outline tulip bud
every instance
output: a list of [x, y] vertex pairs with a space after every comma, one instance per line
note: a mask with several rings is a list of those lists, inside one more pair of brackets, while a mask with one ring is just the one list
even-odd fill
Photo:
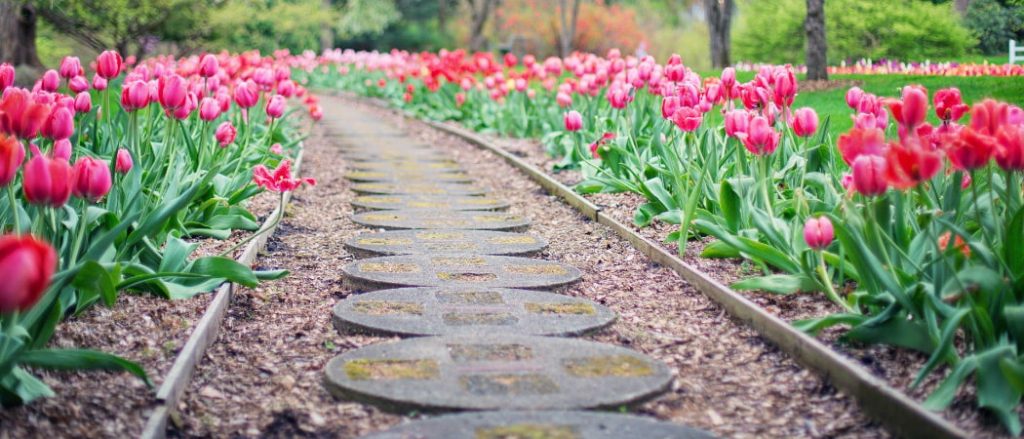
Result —
[[269, 147], [269, 152], [276, 155], [282, 155], [283, 153], [283, 148], [281, 144], [279, 143], [275, 143]]
[[234, 102], [242, 108], [245, 109], [253, 107], [259, 99], [259, 90], [255, 82], [251, 80], [246, 80], [236, 84], [234, 92]]
[[809, 107], [806, 107], [795, 110], [792, 121], [791, 121], [794, 134], [800, 137], [808, 137], [814, 134], [818, 127], [819, 121], [818, 116], [814, 109]]
[[804, 238], [808, 246], [815, 250], [824, 250], [831, 244], [834, 238], [834, 230], [833, 225], [828, 217], [823, 217], [817, 218], [809, 218], [806, 222], [804, 228]]
[[221, 106], [215, 98], [206, 97], [201, 100], [199, 107], [199, 111], [200, 119], [207, 122], [215, 120], [221, 113]]
[[106, 162], [92, 157], [81, 157], [76, 162], [73, 168], [72, 179], [72, 191], [75, 196], [95, 203], [108, 193], [112, 184], [109, 167]]
[[61, 159], [69, 161], [71, 157], [73, 148], [69, 139], [65, 139], [55, 141], [52, 153], [53, 158], [57, 159]]
[[78, 93], [75, 99], [74, 104], [75, 111], [79, 113], [87, 113], [91, 111], [92, 107], [91, 97], [90, 93], [85, 91]]
[[187, 94], [187, 84], [184, 78], [175, 74], [160, 77], [158, 81], [159, 94], [158, 97], [159, 102], [164, 109], [169, 111], [177, 109], [186, 104]]
[[56, 107], [50, 114], [42, 128], [42, 133], [44, 137], [53, 140], [58, 140], [67, 139], [73, 134], [74, 130], [73, 115], [71, 111], [65, 107]]
[[723, 70], [721, 77], [721, 82], [722, 86], [726, 89], [730, 89], [736, 85], [736, 73], [734, 67], [728, 67]]
[[725, 131], [728, 137], [739, 138], [738, 134], [746, 132], [749, 125], [750, 116], [747, 111], [738, 109], [727, 112], [725, 116]]
[[458, 92], [460, 93], [456, 93], [455, 97], [456, 107], [460, 107], [464, 104], [466, 100], [466, 94], [462, 92]]
[[96, 60], [96, 70], [98, 75], [103, 78], [108, 80], [117, 77], [121, 72], [123, 65], [123, 60], [120, 54], [116, 51], [108, 50], [99, 55]]
[[206, 54], [202, 56], [199, 65], [199, 75], [205, 78], [208, 78], [216, 75], [219, 68], [218, 61], [214, 55], [210, 54]]
[[40, 81], [40, 86], [42, 90], [50, 92], [55, 92], [59, 88], [60, 82], [60, 77], [57, 71], [51, 69], [46, 71], [45, 71]]
[[10, 184], [14, 179], [24, 159], [25, 151], [22, 143], [14, 137], [4, 134], [0, 134], [0, 187], [4, 187]]
[[849, 107], [856, 110], [859, 109], [861, 101], [865, 94], [861, 88], [857, 87], [853, 87], [848, 90], [846, 97], [846, 101]]
[[127, 149], [119, 148], [116, 154], [115, 168], [115, 172], [122, 174], [127, 174], [133, 167], [133, 161], [131, 155]]
[[311, 118], [315, 121], [320, 121], [323, 115], [322, 108], [318, 105], [313, 105], [308, 107], [309, 114]]
[[283, 116], [285, 110], [286, 104], [285, 98], [280, 95], [275, 95], [269, 99], [266, 106], [266, 113], [269, 117], [273, 119], [277, 119]]
[[2, 63], [4, 64], [0, 64], [0, 91], [6, 90], [6, 89], [14, 84], [16, 71], [13, 66], [7, 63]]
[[107, 89], [107, 80], [98, 74], [93, 76], [92, 85], [93, 89], [100, 91]]
[[150, 99], [150, 93], [148, 83], [138, 80], [126, 85], [122, 88], [121, 101], [122, 107], [129, 112], [144, 108], [149, 105]]
[[66, 203], [71, 194], [71, 186], [72, 170], [67, 161], [59, 158], [51, 159], [42, 154], [37, 146], [33, 144], [31, 148], [34, 157], [26, 164], [23, 174], [23, 189], [26, 200], [31, 203], [41, 205], [48, 205], [52, 207], [59, 207]]
[[79, 58], [72, 56], [65, 56], [61, 62], [59, 69], [59, 75], [66, 79], [70, 79], [85, 74]]
[[215, 138], [222, 148], [226, 147], [234, 141], [238, 132], [231, 123], [226, 121], [221, 124], [215, 131]]
[[291, 80], [284, 80], [277, 84], [277, 93], [285, 98], [289, 98], [295, 95], [296, 89], [295, 83]]
[[864, 154], [856, 157], [852, 164], [853, 186], [855, 190], [865, 196], [870, 197], [881, 195], [888, 189], [888, 185], [885, 175], [887, 163], [885, 158], [877, 155]]
[[582, 129], [582, 117], [580, 113], [576, 110], [572, 110], [564, 114], [564, 123], [566, 131], [574, 132]]
[[0, 276], [5, 280], [0, 286], [0, 312], [5, 314], [17, 311], [27, 311], [40, 299], [49, 286], [57, 265], [58, 257], [52, 246], [46, 242], [29, 235], [15, 235], [0, 236]]

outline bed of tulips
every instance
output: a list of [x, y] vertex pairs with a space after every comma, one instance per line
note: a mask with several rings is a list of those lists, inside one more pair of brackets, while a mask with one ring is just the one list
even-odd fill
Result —
[[[1024, 76], [1024, 65], [1016, 64], [1006, 64], [942, 62], [909, 62], [894, 60], [881, 60], [862, 59], [849, 63], [844, 60], [838, 65], [828, 67], [828, 73], [832, 75], [902, 75], [925, 76], [990, 76], [999, 77]], [[757, 63], [738, 63], [735, 68], [741, 71], [756, 72], [766, 65]], [[799, 73], [806, 73], [806, 66], [793, 67]]]
[[14, 69], [0, 64], [0, 183], [5, 193], [0, 212], [4, 230], [0, 245], [0, 333], [0, 400], [4, 405], [21, 404], [53, 392], [29, 371], [33, 368], [126, 370], [149, 382], [145, 372], [136, 363], [93, 350], [47, 348], [58, 323], [98, 303], [113, 307], [119, 291], [143, 292], [178, 300], [211, 290], [226, 280], [248, 285], [285, 275], [282, 271], [256, 272], [230, 258], [235, 247], [219, 256], [191, 257], [199, 245], [193, 238], [227, 238], [235, 230], [257, 231], [257, 218], [244, 207], [245, 201], [265, 190], [284, 193], [308, 181], [291, 177], [289, 158], [301, 145], [286, 99], [301, 98], [315, 119], [320, 114], [316, 99], [290, 79], [291, 66], [301, 60], [282, 52], [266, 58], [257, 53], [205, 55], [178, 59], [163, 57], [136, 62], [107, 50], [87, 70], [77, 57], [65, 57], [58, 70], [48, 70], [29, 90], [14, 86]]
[[[582, 54], [544, 60], [451, 52], [411, 54], [337, 51], [324, 54], [312, 82], [385, 99], [413, 114], [436, 120], [456, 120], [474, 129], [542, 139], [563, 168], [578, 168], [586, 179], [575, 187], [581, 193], [630, 191], [643, 195], [649, 201], [636, 211], [635, 222], [642, 226], [656, 220], [682, 226], [666, 238], [683, 250], [696, 235], [718, 238], [702, 250], [704, 257], [745, 258], [761, 268], [762, 274], [733, 284], [735, 289], [767, 291], [780, 294], [821, 293], [836, 304], [837, 313], [793, 324], [811, 333], [839, 324], [847, 341], [882, 343], [921, 352], [928, 357], [915, 385], [935, 371], [945, 377], [925, 403], [936, 410], [948, 406], [963, 385], [974, 385], [978, 407], [989, 410], [1015, 435], [1021, 430], [1017, 409], [1024, 391], [1024, 237], [1024, 113], [1020, 108], [991, 100], [965, 104], [956, 88], [931, 91], [909, 84], [898, 97], [878, 97], [853, 88], [846, 95], [856, 127], [834, 140], [812, 108], [792, 108], [798, 85], [789, 66], [762, 66], [752, 82], [738, 83], [731, 68], [718, 77], [701, 78], [674, 56], [663, 65], [650, 58], [636, 59], [613, 51], [604, 57]], [[925, 122], [930, 111], [941, 123]]]

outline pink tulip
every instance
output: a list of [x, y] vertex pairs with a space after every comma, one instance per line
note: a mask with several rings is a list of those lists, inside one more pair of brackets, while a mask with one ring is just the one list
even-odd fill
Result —
[[70, 79], [68, 83], [68, 88], [75, 94], [87, 91], [90, 87], [89, 83], [84, 76], [77, 76]]
[[187, 93], [186, 96], [185, 103], [179, 107], [170, 111], [171, 116], [178, 120], [186, 120], [197, 107], [198, 107], [196, 95], [193, 93]]
[[737, 135], [743, 142], [745, 147], [752, 153], [756, 155], [764, 155], [773, 153], [777, 147], [780, 139], [780, 134], [771, 125], [766, 117], [762, 116], [751, 117], [747, 131]]
[[52, 154], [53, 158], [58, 159], [62, 159], [66, 161], [70, 160], [73, 150], [70, 140], [66, 139], [54, 141], [54, 144]]
[[747, 111], [741, 109], [729, 111], [725, 115], [724, 121], [725, 123], [725, 131], [727, 136], [737, 138], [740, 133], [745, 133], [749, 127], [750, 116]]
[[833, 225], [828, 217], [824, 217], [817, 218], [810, 218], [805, 222], [804, 229], [804, 238], [807, 245], [813, 249], [818, 251], [826, 249], [830, 245], [834, 239], [834, 230]]
[[246, 80], [236, 84], [234, 92], [234, 100], [241, 108], [246, 109], [255, 106], [259, 99], [259, 90], [255, 82], [251, 80]]
[[51, 69], [45, 71], [40, 81], [40, 86], [43, 91], [53, 92], [57, 91], [60, 85], [60, 76], [57, 71]]
[[4, 134], [0, 134], [0, 187], [5, 187], [11, 183], [17, 175], [18, 170], [24, 160], [25, 152], [23, 144], [14, 137]]
[[460, 92], [455, 94], [455, 102], [457, 107], [460, 107], [465, 103], [466, 99], [466, 94], [462, 92]]
[[59, 69], [59, 74], [61, 78], [69, 79], [83, 75], [84, 71], [79, 58], [72, 56], [66, 56], [61, 61]]
[[809, 107], [804, 107], [794, 111], [793, 117], [791, 123], [794, 134], [800, 137], [810, 137], [816, 132], [819, 122], [818, 116], [814, 109]]
[[123, 60], [120, 54], [116, 51], [108, 50], [99, 55], [96, 60], [96, 70], [98, 75], [103, 78], [108, 80], [117, 77], [120, 73], [123, 66]]
[[129, 112], [144, 108], [150, 104], [150, 93], [148, 84], [143, 81], [134, 81], [123, 87], [121, 97], [121, 104], [124, 109]]
[[89, 113], [92, 108], [91, 96], [88, 92], [84, 91], [77, 94], [74, 104], [75, 111], [79, 113]]
[[200, 60], [198, 73], [201, 77], [208, 78], [216, 75], [219, 69], [218, 60], [214, 55], [210, 54], [204, 54]]
[[573, 100], [570, 94], [565, 92], [558, 92], [556, 95], [556, 102], [558, 106], [564, 108], [572, 105]]
[[573, 132], [578, 131], [582, 129], [583, 123], [581, 114], [577, 110], [572, 110], [564, 114], [564, 124], [567, 131]]
[[26, 164], [23, 174], [23, 189], [25, 198], [29, 203], [54, 207], [60, 207], [66, 203], [71, 194], [71, 187], [72, 169], [67, 161], [59, 158], [51, 159], [42, 154], [37, 146], [33, 144], [31, 148], [34, 157]]
[[106, 162], [92, 157], [80, 157], [74, 165], [72, 176], [72, 192], [76, 197], [84, 199], [94, 203], [97, 202], [109, 192], [112, 184], [109, 167]]
[[661, 110], [662, 117], [665, 119], [670, 119], [676, 112], [681, 106], [679, 97], [675, 94], [666, 96], [662, 99]]
[[283, 116], [286, 106], [286, 102], [284, 97], [280, 95], [275, 95], [268, 100], [265, 111], [266, 110], [267, 116], [273, 119], [277, 119]]
[[877, 196], [885, 193], [888, 188], [888, 184], [885, 175], [887, 164], [886, 159], [882, 156], [867, 154], [857, 156], [852, 165], [853, 186], [855, 190], [865, 196], [870, 197]]
[[106, 90], [108, 84], [106, 79], [101, 76], [95, 74], [92, 81], [92, 88], [98, 91]]
[[215, 132], [215, 138], [221, 147], [226, 147], [234, 141], [238, 132], [233, 125], [229, 122], [226, 121], [219, 125]]
[[296, 87], [294, 81], [290, 80], [283, 80], [277, 84], [277, 94], [278, 94], [286, 98], [294, 97], [296, 91]]
[[699, 127], [702, 121], [703, 115], [700, 111], [692, 107], [679, 107], [672, 116], [671, 119], [675, 125], [685, 132], [693, 132]]
[[732, 89], [736, 84], [736, 73], [734, 67], [727, 67], [722, 71], [721, 78], [721, 82], [722, 86], [727, 90]]
[[0, 276], [5, 280], [0, 286], [0, 313], [7, 314], [17, 311], [26, 311], [36, 304], [50, 285], [52, 277], [57, 267], [58, 257], [56, 252], [50, 244], [33, 236], [12, 234], [0, 237]]
[[936, 116], [940, 119], [947, 122], [952, 121], [957, 121], [970, 109], [963, 102], [960, 90], [954, 87], [938, 90], [935, 94], [933, 100]]
[[115, 168], [115, 172], [122, 174], [127, 174], [133, 167], [133, 161], [131, 155], [127, 149], [119, 148], [116, 154]]
[[158, 100], [161, 106], [168, 111], [176, 109], [186, 104], [187, 94], [187, 82], [181, 76], [172, 74], [160, 77], [158, 81]]
[[852, 87], [847, 91], [846, 96], [846, 101], [849, 107], [852, 109], [858, 110], [860, 106], [861, 101], [865, 94], [863, 90], [858, 87]]
[[199, 111], [200, 119], [207, 122], [215, 120], [221, 113], [221, 104], [214, 98], [207, 97], [202, 99], [199, 106]]
[[928, 100], [927, 91], [919, 86], [905, 86], [902, 92], [902, 100], [898, 101], [893, 100], [889, 102], [889, 107], [894, 117], [900, 125], [904, 127], [908, 132], [911, 131], [925, 120], [928, 108]]
[[42, 128], [42, 135], [47, 138], [53, 140], [59, 140], [68, 139], [74, 132], [74, 124], [73, 115], [71, 111], [65, 107], [56, 107], [50, 114]]
[[13, 66], [7, 63], [2, 63], [4, 64], [0, 64], [0, 91], [6, 90], [6, 89], [14, 84], [16, 72]]

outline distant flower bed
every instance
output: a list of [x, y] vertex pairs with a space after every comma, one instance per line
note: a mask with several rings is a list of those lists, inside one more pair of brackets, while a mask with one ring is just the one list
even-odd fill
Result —
[[[892, 60], [873, 60], [861, 59], [851, 64], [844, 61], [837, 66], [829, 66], [828, 70], [829, 74], [888, 75], [953, 76], [992, 76], [996, 77], [1019, 76], [1024, 76], [1024, 64], [1004, 64], [941, 62], [903, 62]], [[764, 64], [759, 63], [736, 63], [735, 68], [740, 71], [746, 71], [757, 72]], [[799, 73], [806, 73], [806, 66], [795, 66], [794, 70]]]

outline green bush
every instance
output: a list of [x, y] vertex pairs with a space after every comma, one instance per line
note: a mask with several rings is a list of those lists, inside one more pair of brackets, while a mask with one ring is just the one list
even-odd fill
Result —
[[974, 0], [969, 6], [965, 18], [965, 24], [977, 37], [979, 41], [978, 47], [981, 52], [988, 55], [1001, 54], [1006, 53], [1008, 40], [1013, 39], [1020, 40], [1024, 35], [1024, 7], [1009, 5], [1005, 6], [996, 0]]
[[[917, 0], [827, 0], [826, 5], [826, 23], [830, 65], [844, 59], [854, 60], [861, 58], [915, 60], [956, 57], [964, 54], [978, 42], [961, 23], [949, 4], [939, 5]], [[803, 23], [806, 13], [805, 0], [748, 0], [741, 3], [734, 38], [734, 48], [737, 59], [773, 63], [802, 63], [804, 59], [804, 36]]]

